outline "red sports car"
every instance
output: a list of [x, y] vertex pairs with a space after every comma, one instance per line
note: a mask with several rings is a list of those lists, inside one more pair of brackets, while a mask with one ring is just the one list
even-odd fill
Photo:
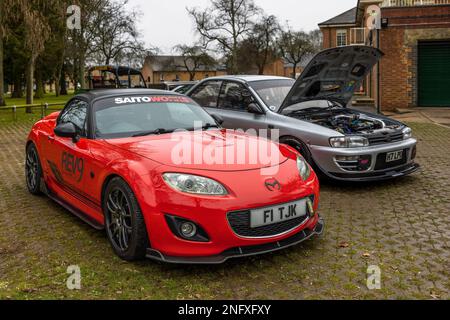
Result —
[[[93, 91], [78, 95], [69, 101], [61, 113], [53, 113], [35, 124], [28, 137], [26, 148], [26, 180], [29, 191], [35, 195], [43, 193], [97, 229], [105, 229], [113, 249], [120, 258], [130, 261], [146, 257], [170, 263], [221, 263], [229, 258], [253, 255], [277, 250], [294, 245], [323, 231], [323, 220], [318, 216], [319, 186], [317, 177], [299, 153], [290, 147], [238, 132], [230, 132], [220, 128], [220, 118], [211, 116], [190, 98], [174, 93], [144, 89]], [[243, 161], [220, 163], [205, 161], [203, 156], [193, 161], [186, 161], [191, 146], [195, 159], [197, 150], [203, 148], [203, 154], [231, 154], [234, 149]], [[275, 148], [277, 163], [269, 163], [251, 157], [255, 143], [260, 147]]]

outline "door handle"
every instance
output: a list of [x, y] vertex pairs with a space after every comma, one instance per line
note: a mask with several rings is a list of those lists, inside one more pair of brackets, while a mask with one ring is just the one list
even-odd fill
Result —
[[51, 135], [47, 136], [47, 139], [50, 141], [54, 141], [55, 139], [55, 137], [53, 136], [49, 136]]

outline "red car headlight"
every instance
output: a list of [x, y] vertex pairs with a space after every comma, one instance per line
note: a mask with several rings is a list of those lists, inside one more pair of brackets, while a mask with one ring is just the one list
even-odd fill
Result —
[[226, 189], [223, 185], [216, 181], [212, 179], [200, 176], [192, 175], [188, 174], [174, 173], [164, 173], [163, 176], [164, 181], [172, 188], [178, 191], [193, 194], [204, 195], [221, 196], [229, 194]]

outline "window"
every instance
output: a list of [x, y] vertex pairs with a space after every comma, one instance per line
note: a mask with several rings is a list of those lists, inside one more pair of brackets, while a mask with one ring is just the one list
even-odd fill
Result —
[[80, 134], [82, 136], [86, 136], [87, 130], [87, 120], [86, 122], [88, 103], [81, 100], [72, 100], [68, 106], [63, 110], [58, 121], [58, 124], [65, 123], [72, 123], [81, 131]]
[[221, 90], [219, 98], [218, 108], [231, 110], [242, 111], [246, 111], [249, 104], [253, 101], [252, 96], [248, 89], [247, 89], [242, 85], [238, 83], [232, 82], [225, 82]]
[[213, 108], [217, 107], [217, 102], [222, 82], [220, 81], [208, 81], [195, 89], [194, 92], [189, 96], [193, 99], [199, 104], [203, 107], [209, 107]]
[[296, 81], [292, 79], [286, 80], [269, 80], [250, 82], [250, 85], [264, 102], [271, 110], [275, 110], [279, 108], [288, 94], [295, 82]]
[[347, 30], [337, 30], [337, 36], [336, 43], [338, 47], [341, 46], [346, 46], [347, 44]]
[[[180, 102], [148, 102], [124, 104], [116, 104], [114, 99], [108, 98], [96, 102], [93, 110], [94, 114], [95, 132], [95, 137], [107, 139], [130, 137], [137, 134], [162, 129], [171, 132], [175, 130], [182, 129], [191, 130], [196, 127], [200, 127], [207, 124], [215, 124], [214, 119], [201, 107], [196, 104], [189, 98], [185, 98]], [[171, 98], [180, 99], [176, 96], [166, 96]]]

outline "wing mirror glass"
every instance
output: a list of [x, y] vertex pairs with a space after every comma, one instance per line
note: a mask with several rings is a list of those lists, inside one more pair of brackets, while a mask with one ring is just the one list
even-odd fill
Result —
[[75, 142], [79, 141], [78, 140], [79, 135], [78, 131], [76, 127], [73, 123], [69, 122], [67, 123], [62, 123], [57, 125], [54, 130], [55, 135], [59, 137], [70, 138]]
[[263, 114], [263, 113], [258, 105], [259, 104], [257, 104], [253, 102], [252, 102], [248, 105], [247, 110], [248, 112], [254, 114]]

